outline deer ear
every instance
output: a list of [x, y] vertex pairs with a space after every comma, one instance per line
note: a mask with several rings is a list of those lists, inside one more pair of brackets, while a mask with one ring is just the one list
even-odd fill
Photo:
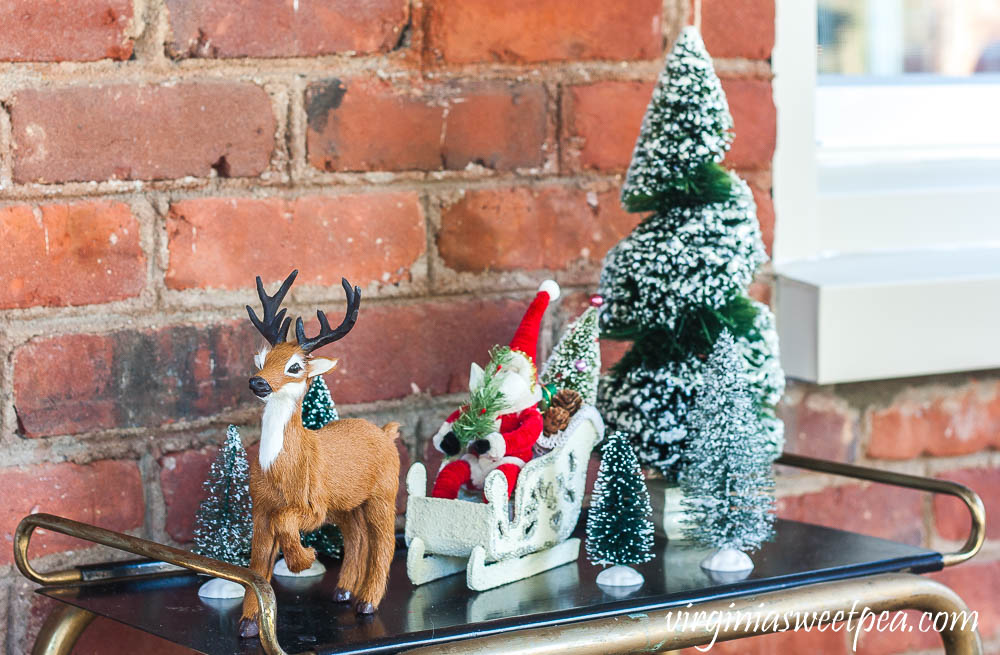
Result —
[[483, 369], [474, 362], [472, 362], [470, 370], [470, 378], [469, 386], [471, 392], [481, 387], [484, 381], [485, 374]]
[[318, 358], [309, 359], [308, 366], [308, 377], [311, 378], [325, 373], [335, 368], [338, 362], [338, 359]]

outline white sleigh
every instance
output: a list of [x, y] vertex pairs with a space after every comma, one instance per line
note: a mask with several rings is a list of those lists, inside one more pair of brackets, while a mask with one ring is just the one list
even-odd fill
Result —
[[405, 531], [408, 577], [417, 585], [466, 570], [468, 588], [475, 590], [485, 590], [527, 577], [574, 560], [579, 556], [580, 539], [569, 537], [578, 522], [585, 490], [588, 464], [592, 449], [604, 437], [604, 423], [595, 408], [584, 405], [573, 417], [565, 432], [566, 440], [550, 452], [528, 462], [520, 473], [513, 497], [513, 514], [509, 506], [506, 478], [500, 471], [492, 471], [485, 479], [484, 488], [487, 503], [426, 497], [427, 473], [422, 463], [415, 463], [408, 472], [406, 482], [408, 497]]

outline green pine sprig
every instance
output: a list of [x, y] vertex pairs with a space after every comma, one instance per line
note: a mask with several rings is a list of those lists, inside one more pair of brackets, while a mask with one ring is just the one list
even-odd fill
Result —
[[453, 423], [452, 430], [462, 446], [485, 437], [495, 431], [495, 421], [507, 404], [500, 387], [500, 379], [497, 373], [513, 361], [513, 353], [509, 346], [497, 346], [490, 350], [490, 361], [484, 371], [483, 383], [476, 389], [471, 391], [469, 405]]

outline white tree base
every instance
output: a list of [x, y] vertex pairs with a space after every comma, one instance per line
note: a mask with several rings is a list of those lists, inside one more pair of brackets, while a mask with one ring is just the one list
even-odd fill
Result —
[[290, 571], [287, 566], [283, 558], [277, 561], [272, 572], [275, 576], [297, 578], [316, 577], [324, 575], [326, 571], [325, 566], [316, 559], [309, 568], [297, 573]]
[[701, 567], [709, 571], [728, 573], [732, 573], [749, 572], [754, 568], [754, 564], [749, 556], [741, 551], [730, 548], [723, 548], [718, 550], [701, 562]]
[[414, 538], [409, 545], [407, 555], [407, 573], [412, 582], [418, 585], [465, 570], [468, 589], [482, 591], [523, 579], [576, 560], [579, 556], [580, 542], [579, 538], [572, 538], [547, 549], [490, 563], [486, 562], [485, 550], [480, 545], [474, 548], [469, 558], [425, 554], [425, 546], [422, 539]]
[[241, 584], [220, 578], [212, 578], [199, 587], [198, 594], [200, 597], [210, 599], [226, 599], [243, 598], [245, 589]]
[[632, 587], [644, 583], [644, 578], [641, 573], [628, 566], [620, 565], [616, 565], [603, 570], [597, 575], [596, 581], [598, 585], [613, 587]]

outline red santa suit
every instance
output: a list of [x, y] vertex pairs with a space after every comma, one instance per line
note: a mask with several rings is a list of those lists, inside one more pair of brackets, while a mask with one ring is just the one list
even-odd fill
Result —
[[[433, 497], [454, 499], [464, 484], [481, 491], [487, 475], [494, 470], [502, 471], [507, 480], [508, 495], [513, 493], [520, 470], [532, 456], [532, 448], [542, 432], [543, 425], [542, 416], [537, 405], [542, 396], [535, 363], [536, 348], [541, 319], [550, 301], [558, 297], [558, 285], [553, 281], [546, 281], [541, 286], [520, 324], [510, 345], [515, 357], [512, 365], [508, 365], [502, 373], [505, 377], [502, 386], [509, 411], [499, 416], [497, 422], [497, 431], [468, 445], [467, 451], [457, 459], [445, 463], [439, 472], [431, 493]], [[433, 437], [433, 445], [447, 455], [457, 455], [457, 440], [451, 430], [451, 424], [461, 415], [461, 409], [452, 413]]]

